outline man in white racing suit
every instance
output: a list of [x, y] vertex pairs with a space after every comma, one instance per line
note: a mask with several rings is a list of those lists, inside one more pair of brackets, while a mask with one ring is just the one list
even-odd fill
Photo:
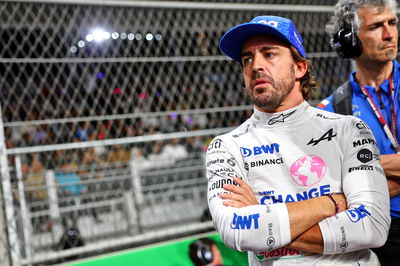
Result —
[[248, 251], [249, 265], [380, 265], [377, 257], [369, 248], [381, 246], [385, 243], [390, 222], [388, 190], [384, 173], [379, 161], [379, 154], [374, 137], [367, 125], [358, 118], [330, 113], [312, 107], [305, 101], [317, 86], [311, 70], [311, 62], [307, 60], [300, 36], [290, 19], [272, 16], [260, 16], [247, 23], [241, 24], [231, 29], [221, 38], [220, 47], [223, 52], [241, 64], [247, 93], [254, 103], [254, 113], [249, 119], [233, 131], [215, 138], [209, 145], [206, 158], [208, 185], [208, 203], [214, 224], [225, 244], [231, 248]]

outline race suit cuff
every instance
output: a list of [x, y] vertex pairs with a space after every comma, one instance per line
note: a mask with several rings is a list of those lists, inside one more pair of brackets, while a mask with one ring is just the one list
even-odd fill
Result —
[[[271, 212], [271, 208], [274, 215], [269, 216], [270, 221], [271, 221], [268, 225], [269, 228], [267, 243], [270, 251], [271, 250], [287, 245], [291, 243], [291, 236], [290, 227], [289, 216], [286, 204], [275, 204], [271, 205], [267, 205], [267, 213]], [[280, 238], [276, 246], [271, 243], [274, 238], [271, 238], [271, 231], [270, 229], [276, 227], [273, 223], [278, 224], [279, 231], [278, 234]]]
[[334, 219], [335, 215], [331, 217], [323, 220], [319, 223], [319, 225], [323, 239], [324, 248], [323, 253], [324, 254], [334, 254], [337, 252], [336, 247], [336, 237], [332, 228], [332, 224], [327, 220], [332, 219]]
[[291, 239], [291, 235], [290, 226], [289, 215], [288, 210], [286, 204], [281, 204], [283, 205], [285, 210], [281, 212], [282, 217], [280, 217], [281, 224], [280, 229], [281, 227], [282, 242], [289, 244], [292, 240]]

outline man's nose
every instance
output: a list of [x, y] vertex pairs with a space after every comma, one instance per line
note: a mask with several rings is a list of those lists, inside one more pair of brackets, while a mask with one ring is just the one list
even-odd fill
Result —
[[265, 64], [263, 64], [264, 60], [263, 55], [259, 53], [257, 53], [254, 55], [252, 67], [253, 72], [264, 71], [265, 69]]
[[395, 36], [397, 29], [396, 27], [392, 27], [391, 25], [385, 24], [383, 28], [383, 39], [386, 40], [392, 40]]

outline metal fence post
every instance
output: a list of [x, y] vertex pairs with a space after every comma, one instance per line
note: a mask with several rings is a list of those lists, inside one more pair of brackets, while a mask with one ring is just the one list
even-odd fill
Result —
[[48, 195], [50, 211], [50, 216], [53, 223], [52, 229], [54, 241], [60, 238], [62, 234], [61, 217], [60, 210], [58, 202], [57, 188], [55, 178], [55, 174], [53, 170], [47, 170], [46, 173], [46, 183], [48, 191]]
[[142, 229], [141, 214], [141, 209], [143, 205], [143, 195], [139, 171], [138, 170], [136, 165], [135, 164], [134, 160], [131, 160], [130, 164], [130, 168], [132, 179], [132, 184], [134, 195], [134, 206], [136, 210], [136, 221], [138, 226], [138, 230], [140, 234], [143, 230]]
[[23, 235], [25, 243], [24, 242], [25, 255], [28, 259], [32, 257], [32, 238], [31, 240], [32, 229], [30, 219], [30, 214], [28, 210], [25, 196], [25, 192], [23, 180], [22, 167], [21, 159], [20, 155], [16, 155], [15, 159], [15, 163], [16, 173], [18, 181], [18, 191], [20, 207], [21, 219]]
[[[2, 112], [0, 111], [0, 162], [1, 182], [2, 188], [0, 191], [0, 232], [2, 239], [0, 239], [0, 264], [5, 266], [12, 265], [18, 265], [19, 255], [19, 245], [17, 235], [17, 229], [16, 225], [12, 191], [11, 186], [10, 174], [8, 165], [7, 152], [4, 129], [3, 118]], [[8, 244], [7, 240], [6, 236], [8, 236]], [[0, 106], [0, 110], [1, 110], [1, 103]]]

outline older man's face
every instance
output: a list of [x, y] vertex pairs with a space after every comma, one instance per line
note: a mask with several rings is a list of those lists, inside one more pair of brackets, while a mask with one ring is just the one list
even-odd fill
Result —
[[395, 59], [397, 55], [398, 43], [398, 38], [397, 19], [394, 13], [390, 9], [386, 8], [382, 10], [374, 6], [366, 6], [359, 9], [358, 14], [361, 21], [358, 36], [361, 41], [363, 50], [360, 59], [371, 60], [377, 62], [387, 62]]

